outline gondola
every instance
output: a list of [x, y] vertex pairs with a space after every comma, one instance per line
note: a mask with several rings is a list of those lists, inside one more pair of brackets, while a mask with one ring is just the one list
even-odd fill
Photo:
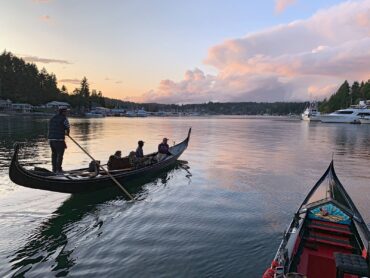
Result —
[[[61, 175], [57, 175], [43, 168], [35, 167], [35, 170], [27, 170], [18, 162], [18, 155], [20, 146], [16, 144], [9, 171], [9, 178], [15, 183], [22, 186], [31, 188], [71, 194], [89, 192], [114, 186], [115, 185], [111, 178], [103, 172], [91, 173], [89, 168], [84, 168], [70, 171], [66, 171]], [[158, 162], [154, 160], [147, 166], [137, 167], [131, 167], [120, 170], [109, 171], [112, 176], [117, 180], [123, 184], [128, 181], [146, 176], [153, 176], [175, 164], [178, 159], [188, 146], [191, 132], [191, 127], [188, 132], [188, 136], [180, 143], [170, 147], [171, 154], [164, 159]], [[147, 157], [154, 157], [155, 153], [147, 155]]]
[[271, 265], [263, 274], [262, 278], [299, 277], [315, 278], [358, 277], [369, 277], [369, 232], [368, 227], [335, 173], [333, 160], [325, 173], [311, 190], [294, 216], [284, 235], [281, 243]]

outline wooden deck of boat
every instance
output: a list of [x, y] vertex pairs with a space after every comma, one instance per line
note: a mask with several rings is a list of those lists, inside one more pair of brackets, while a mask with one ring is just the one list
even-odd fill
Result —
[[[354, 244], [354, 237], [348, 225], [329, 222], [318, 220], [310, 220], [307, 226], [307, 228], [303, 236], [302, 245], [299, 252], [300, 254], [299, 259], [296, 263], [296, 268], [297, 272], [304, 274], [309, 278], [336, 278], [336, 270], [334, 256], [334, 252], [347, 253], [345, 254], [354, 253], [362, 254]], [[351, 275], [345, 275], [344, 278], [357, 278], [357, 276]]]

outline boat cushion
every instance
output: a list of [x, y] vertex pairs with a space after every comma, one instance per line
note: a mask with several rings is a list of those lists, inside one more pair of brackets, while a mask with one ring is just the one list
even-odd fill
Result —
[[350, 217], [337, 207], [331, 203], [330, 203], [323, 205], [310, 210], [309, 215], [309, 219], [314, 219], [331, 222], [350, 225], [351, 221]]
[[354, 254], [353, 254], [334, 253], [335, 258], [335, 262], [337, 270], [343, 273], [353, 274], [355, 275], [364, 276], [368, 276], [369, 272], [368, 273], [369, 269], [366, 261], [362, 256]]

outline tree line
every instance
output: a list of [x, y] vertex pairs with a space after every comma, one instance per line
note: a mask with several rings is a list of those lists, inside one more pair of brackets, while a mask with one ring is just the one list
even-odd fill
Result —
[[354, 81], [352, 85], [350, 86], [347, 80], [346, 80], [333, 95], [330, 96], [328, 100], [326, 97], [319, 105], [319, 111], [327, 113], [332, 112], [336, 110], [341, 109], [347, 108], [351, 105], [359, 104], [360, 100], [370, 100], [370, 79], [366, 82], [362, 81], [360, 84], [358, 81]]
[[[186, 104], [182, 105], [170, 104], [146, 103], [137, 103], [104, 97], [101, 91], [91, 90], [86, 76], [82, 79], [79, 87], [69, 93], [64, 84], [59, 90], [57, 82], [57, 77], [52, 73], [48, 73], [44, 67], [40, 71], [35, 64], [26, 62], [22, 59], [17, 57], [10, 52], [4, 51], [0, 56], [0, 99], [9, 99], [14, 102], [19, 102], [28, 103], [34, 105], [40, 105], [54, 100], [67, 102], [78, 111], [83, 112], [89, 110], [95, 106], [101, 106], [111, 108], [120, 108], [128, 110], [132, 110], [142, 108], [150, 112], [166, 111], [179, 112], [194, 112], [211, 114], [238, 115], [248, 115], [271, 114], [281, 115], [292, 114], [300, 114], [308, 104], [308, 102], [282, 102], [268, 103], [246, 102], [223, 103], [211, 102], [200, 104]], [[322, 112], [331, 112], [342, 108], [346, 108], [353, 104], [358, 104], [360, 100], [370, 99], [370, 80], [361, 82], [356, 81], [350, 86], [346, 80], [334, 94], [320, 102], [319, 109]]]
[[64, 85], [59, 89], [57, 85], [57, 79], [54, 73], [48, 73], [44, 67], [40, 71], [35, 64], [26, 62], [22, 59], [17, 57], [10, 52], [4, 51], [0, 56], [0, 99], [9, 99], [14, 102], [28, 103], [34, 105], [41, 105], [54, 100], [67, 102], [73, 107], [81, 111], [90, 109], [92, 105], [96, 105], [105, 106], [105, 101], [102, 92], [94, 90], [90, 91], [89, 84], [86, 76], [81, 80], [80, 87], [75, 89], [70, 94]]

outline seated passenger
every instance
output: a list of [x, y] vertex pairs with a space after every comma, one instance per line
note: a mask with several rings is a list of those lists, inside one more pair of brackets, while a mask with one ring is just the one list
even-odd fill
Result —
[[156, 157], [156, 158], [158, 162], [164, 160], [167, 156], [172, 155], [169, 151], [169, 145], [167, 143], [168, 139], [164, 137], [162, 143], [158, 145], [158, 153]]
[[123, 159], [121, 156], [121, 150], [120, 152], [119, 150], [115, 152], [115, 154], [110, 156], [107, 164], [108, 166], [108, 170], [116, 170], [125, 168], [125, 164]]
[[172, 155], [169, 151], [169, 145], [167, 144], [168, 138], [163, 138], [163, 139], [162, 143], [158, 145], [158, 153], [162, 154], [171, 155]]
[[139, 142], [138, 140], [138, 146], [136, 150], [136, 158], [142, 158], [144, 157], [143, 148], [144, 142], [140, 140]]

